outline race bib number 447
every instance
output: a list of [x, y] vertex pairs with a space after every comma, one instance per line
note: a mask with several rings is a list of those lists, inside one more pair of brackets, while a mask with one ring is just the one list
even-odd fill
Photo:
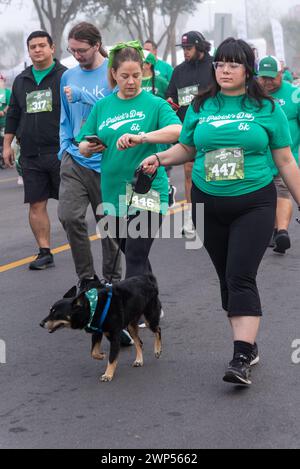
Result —
[[42, 90], [34, 91], [30, 93], [28, 93], [26, 97], [27, 113], [31, 114], [32, 113], [48, 112], [52, 112], [53, 107], [52, 104], [52, 92], [51, 88], [46, 90]]
[[218, 181], [235, 180], [244, 179], [245, 175], [244, 170], [244, 153], [243, 149], [239, 148], [226, 148], [213, 151], [206, 153], [205, 158], [205, 165], [206, 181], [209, 182], [214, 181]]

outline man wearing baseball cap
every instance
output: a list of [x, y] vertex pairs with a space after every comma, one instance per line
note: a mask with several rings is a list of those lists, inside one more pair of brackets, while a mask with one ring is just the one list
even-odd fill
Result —
[[[264, 91], [271, 95], [281, 106], [287, 117], [289, 123], [290, 131], [293, 143], [291, 147], [292, 153], [299, 166], [300, 125], [300, 89], [283, 79], [283, 70], [280, 62], [275, 56], [266, 56], [260, 60], [258, 68], [258, 80]], [[270, 151], [269, 156], [270, 165], [274, 176], [274, 180], [277, 190], [277, 206], [276, 221], [273, 240], [274, 252], [285, 254], [286, 250], [290, 248], [291, 244], [288, 232], [288, 228], [292, 217], [293, 207], [290, 194], [274, 163]]]
[[[183, 123], [185, 115], [189, 106], [200, 89], [205, 89], [211, 84], [213, 75], [212, 58], [209, 54], [212, 45], [207, 41], [201, 33], [197, 31], [190, 31], [182, 35], [181, 43], [176, 45], [183, 48], [185, 61], [175, 68], [167, 92], [167, 98], [171, 99], [175, 104], [179, 106], [178, 115]], [[185, 177], [185, 190], [188, 203], [191, 203], [190, 191], [191, 193], [191, 176], [193, 163], [187, 163], [184, 165]], [[182, 233], [189, 237], [194, 236], [195, 233], [191, 218], [191, 211], [185, 211], [185, 219]]]

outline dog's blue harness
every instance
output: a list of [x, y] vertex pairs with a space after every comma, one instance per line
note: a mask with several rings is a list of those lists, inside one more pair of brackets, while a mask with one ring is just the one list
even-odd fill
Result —
[[95, 332], [99, 333], [103, 333], [102, 327], [106, 318], [111, 304], [112, 296], [112, 286], [108, 286], [107, 300], [104, 308], [100, 317], [99, 323], [98, 327], [92, 326], [92, 324], [96, 310], [98, 302], [98, 292], [96, 288], [92, 289], [85, 293], [85, 295], [88, 300], [90, 304], [90, 320], [88, 324], [85, 328], [86, 332], [95, 333]]

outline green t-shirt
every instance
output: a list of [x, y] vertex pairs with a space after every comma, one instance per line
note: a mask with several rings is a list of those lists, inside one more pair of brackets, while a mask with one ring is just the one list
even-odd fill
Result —
[[155, 66], [155, 72], [157, 76], [161, 76], [162, 77], [169, 83], [171, 79], [173, 72], [173, 67], [169, 64], [159, 59], [158, 59]]
[[[290, 129], [292, 139], [292, 143], [291, 148], [293, 155], [298, 165], [299, 165], [299, 157], [300, 135], [300, 88], [292, 85], [292, 84], [283, 80], [281, 87], [275, 92], [270, 95], [276, 100], [281, 107], [287, 117]], [[274, 176], [278, 174], [278, 170], [273, 160], [271, 152], [269, 152], [269, 161], [272, 172]]]
[[[179, 142], [187, 145], [196, 147], [196, 154], [192, 177], [194, 184], [205, 193], [218, 196], [237, 196], [253, 192], [269, 184], [273, 179], [271, 170], [268, 163], [268, 148], [277, 149], [291, 145], [291, 139], [287, 119], [277, 102], [273, 113], [271, 101], [264, 100], [262, 110], [248, 98], [243, 106], [243, 96], [227, 96], [220, 93], [214, 98], [209, 98], [196, 114], [192, 105], [188, 108]], [[231, 155], [231, 167], [222, 165], [228, 151], [222, 152], [222, 149], [234, 149], [234, 156]], [[212, 168], [221, 174], [221, 180], [214, 180], [209, 171], [213, 166], [206, 167], [211, 163], [213, 156], [215, 164]], [[233, 161], [237, 155], [238, 170], [234, 169]], [[233, 170], [233, 179], [229, 179], [227, 175], [232, 176], [231, 170]], [[217, 150], [219, 160], [213, 155]]]
[[[166, 92], [168, 87], [168, 83], [164, 78], [160, 76], [156, 76], [155, 79], [155, 95], [160, 97], [164, 99], [166, 98]], [[153, 90], [152, 85], [152, 77], [144, 77], [142, 80], [142, 89], [143, 89], [148, 92], [152, 93]]]
[[[2, 111], [9, 105], [11, 94], [11, 90], [10, 90], [6, 88], [1, 88], [0, 91], [0, 111]], [[5, 127], [6, 116], [2, 116], [4, 117], [0, 117], [0, 127]]]
[[[126, 216], [127, 209], [125, 201], [126, 186], [132, 182], [135, 170], [146, 157], [157, 152], [157, 145], [145, 143], [123, 151], [118, 150], [116, 146], [117, 140], [126, 133], [138, 134], [142, 132], [151, 132], [173, 124], [180, 124], [180, 120], [167, 102], [143, 90], [139, 95], [131, 99], [120, 99], [116, 92], [96, 103], [76, 140], [80, 142], [88, 135], [98, 135], [107, 148], [103, 153], [101, 164], [101, 184], [103, 207], [108, 215]], [[165, 169], [160, 167], [151, 188], [160, 194], [161, 211], [165, 214], [168, 204], [168, 182]], [[110, 203], [113, 207], [106, 205]], [[122, 200], [118, 199], [121, 195]]]
[[293, 83], [294, 79], [293, 75], [291, 71], [287, 69], [287, 70], [284, 71], [283, 76], [283, 80], [287, 81], [288, 82]]
[[36, 83], [39, 85], [42, 81], [52, 70], [55, 66], [55, 62], [54, 60], [52, 64], [49, 68], [42, 70], [38, 70], [33, 67], [32, 68], [32, 72], [34, 76]]

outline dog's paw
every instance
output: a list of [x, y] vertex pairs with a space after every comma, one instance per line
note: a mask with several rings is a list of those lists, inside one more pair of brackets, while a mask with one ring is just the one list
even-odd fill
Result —
[[106, 354], [104, 353], [100, 353], [92, 352], [92, 354], [91, 355], [94, 360], [98, 360], [101, 361], [105, 359], [106, 358]]
[[113, 378], [113, 376], [107, 375], [105, 374], [101, 376], [100, 381], [103, 382], [111, 382]]
[[135, 362], [134, 360], [133, 367], [139, 368], [137, 367], [142, 367], [143, 365], [143, 361], [140, 361], [136, 360]]

